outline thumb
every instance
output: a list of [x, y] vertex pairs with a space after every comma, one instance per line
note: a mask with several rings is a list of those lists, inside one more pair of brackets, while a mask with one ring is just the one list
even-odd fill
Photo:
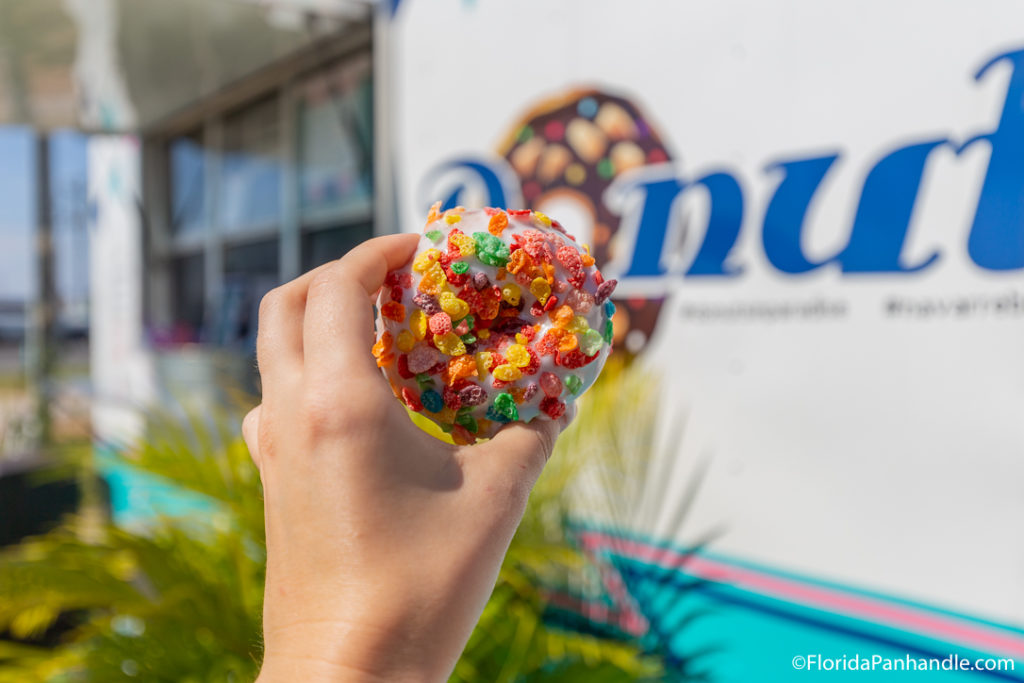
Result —
[[260, 455], [259, 451], [258, 434], [259, 421], [261, 406], [258, 405], [247, 413], [242, 423], [242, 436], [249, 450], [251, 458], [258, 469], [261, 469]]
[[531, 488], [540, 475], [543, 468], [552, 455], [557, 437], [570, 423], [577, 413], [575, 403], [568, 405], [565, 413], [556, 420], [547, 419], [543, 417], [537, 418], [527, 423], [517, 422], [507, 424], [490, 441], [471, 448], [484, 451], [476, 460], [494, 476], [506, 481], [511, 478]]

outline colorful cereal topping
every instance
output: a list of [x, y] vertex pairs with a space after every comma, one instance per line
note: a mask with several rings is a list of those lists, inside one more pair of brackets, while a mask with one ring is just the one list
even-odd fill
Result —
[[587, 247], [576, 242], [558, 222], [539, 212], [495, 209], [469, 210], [458, 207], [442, 212], [437, 203], [431, 209], [417, 253], [407, 267], [388, 274], [378, 302], [378, 335], [371, 352], [404, 405], [436, 422], [459, 445], [493, 436], [504, 424], [519, 420], [556, 419], [593, 383], [611, 350], [613, 305], [609, 299], [617, 282], [603, 279]]

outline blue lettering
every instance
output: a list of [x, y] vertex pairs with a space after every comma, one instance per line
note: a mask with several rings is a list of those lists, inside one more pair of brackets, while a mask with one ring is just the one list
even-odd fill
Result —
[[1024, 49], [998, 55], [983, 66], [975, 76], [975, 80], [982, 79], [991, 66], [1005, 60], [1013, 66], [999, 123], [994, 132], [977, 136], [964, 143], [960, 151], [981, 140], [987, 140], [991, 146], [991, 155], [968, 241], [968, 254], [975, 264], [988, 270], [1010, 270], [1024, 268], [1024, 188], [1022, 184], [1022, 167], [1024, 163]]
[[766, 171], [781, 169], [784, 175], [767, 207], [764, 220], [762, 239], [766, 255], [770, 263], [781, 271], [795, 274], [809, 271], [835, 259], [835, 257], [818, 262], [812, 262], [805, 256], [801, 243], [806, 214], [810, 202], [828, 171], [839, 155], [835, 154], [821, 157], [778, 162], [767, 167]]
[[725, 263], [742, 228], [743, 200], [741, 187], [733, 176], [723, 171], [706, 175], [691, 183], [675, 177], [661, 178], [635, 184], [626, 191], [640, 190], [644, 193], [632, 256], [628, 267], [621, 277], [658, 277], [666, 274], [662, 261], [671, 215], [679, 196], [687, 189], [702, 186], [709, 191], [711, 209], [706, 232], [699, 250], [686, 275], [703, 276], [737, 276], [742, 268]]
[[913, 272], [926, 268], [939, 258], [937, 250], [917, 265], [907, 266], [901, 263], [901, 256], [914, 206], [917, 198], [925, 164], [932, 150], [947, 143], [945, 138], [907, 146], [891, 152], [876, 163], [865, 179], [849, 242], [840, 256], [843, 271], [860, 273], [875, 272]]

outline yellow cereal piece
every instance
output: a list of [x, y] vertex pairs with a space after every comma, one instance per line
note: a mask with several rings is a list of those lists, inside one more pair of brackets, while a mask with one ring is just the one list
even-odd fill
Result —
[[462, 216], [456, 213], [446, 213], [445, 218], [446, 224], [453, 225], [461, 221]]
[[423, 275], [418, 286], [419, 291], [435, 296], [440, 295], [448, 279], [439, 263], [434, 262]]
[[470, 236], [463, 233], [457, 233], [449, 236], [449, 242], [457, 246], [462, 256], [468, 256], [475, 253], [475, 242]]
[[466, 317], [469, 313], [469, 304], [456, 296], [451, 292], [444, 291], [440, 294], [439, 301], [442, 310], [450, 316], [454, 320], [459, 320]]
[[412, 267], [415, 272], [424, 273], [428, 271], [433, 264], [437, 262], [441, 255], [440, 250], [433, 248], [429, 248], [416, 256], [413, 262]]
[[412, 332], [406, 329], [402, 329], [399, 333], [397, 337], [396, 345], [399, 350], [406, 353], [412, 350], [416, 340], [415, 339]]
[[482, 329], [475, 332], [476, 336], [480, 339], [485, 340], [490, 337], [490, 330], [486, 329]]
[[496, 378], [502, 381], [511, 382], [519, 379], [522, 377], [522, 373], [519, 368], [509, 364], [504, 364], [496, 367], [493, 373]]
[[486, 351], [482, 351], [475, 354], [475, 358], [477, 365], [478, 376], [485, 377], [489, 372], [493, 364], [493, 358], [491, 353]]
[[545, 278], [537, 277], [530, 283], [530, 291], [538, 300], [543, 305], [549, 297], [551, 293], [551, 286]]
[[434, 343], [437, 349], [446, 355], [453, 356], [459, 356], [466, 353], [466, 349], [464, 344], [457, 334], [453, 332], [449, 332], [443, 335], [433, 335]]
[[510, 364], [518, 368], [526, 367], [530, 362], [530, 356], [525, 346], [517, 343], [509, 346], [505, 354]]
[[588, 322], [585, 316], [579, 315], [575, 315], [567, 328], [568, 331], [575, 334], [582, 334], [586, 332], [590, 329]]
[[428, 328], [428, 317], [423, 310], [417, 309], [410, 316], [410, 326], [412, 335], [416, 341], [423, 340], [426, 336]]
[[529, 340], [524, 334], [520, 333], [516, 333], [515, 338], [517, 343], [523, 345], [528, 344]]
[[449, 424], [454, 422], [456, 411], [446, 405], [444, 408], [436, 413], [439, 422]]
[[511, 281], [502, 286], [501, 292], [502, 294], [502, 299], [511, 306], [515, 306], [519, 303], [521, 295], [521, 290], [519, 286]]
[[552, 223], [551, 219], [546, 215], [540, 212], [533, 212], [533, 216], [537, 222], [546, 227], [550, 227]]

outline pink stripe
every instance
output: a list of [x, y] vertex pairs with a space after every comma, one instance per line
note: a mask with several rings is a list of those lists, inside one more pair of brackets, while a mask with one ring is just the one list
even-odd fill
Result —
[[744, 589], [829, 612], [839, 613], [911, 632], [924, 634], [953, 643], [959, 643], [983, 652], [1005, 654], [1024, 660], [1024, 638], [996, 632], [978, 625], [961, 622], [939, 615], [865, 596], [854, 595], [777, 576], [697, 555], [691, 555], [600, 532], [582, 532], [578, 538], [585, 547], [604, 548], [669, 569], [685, 568], [687, 573], [714, 582], [731, 584]]

